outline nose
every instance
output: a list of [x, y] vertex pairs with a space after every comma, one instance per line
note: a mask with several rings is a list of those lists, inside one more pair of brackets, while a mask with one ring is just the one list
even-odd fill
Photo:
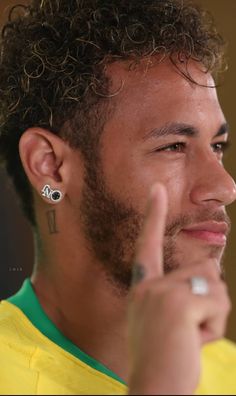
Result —
[[236, 186], [235, 182], [219, 160], [215, 157], [199, 162], [196, 171], [196, 178], [194, 178], [194, 184], [191, 191], [191, 199], [193, 203], [207, 206], [209, 204], [217, 206], [226, 206], [232, 204], [236, 199]]

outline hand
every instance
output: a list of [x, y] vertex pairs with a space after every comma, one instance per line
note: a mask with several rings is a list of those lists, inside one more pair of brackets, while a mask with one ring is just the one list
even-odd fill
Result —
[[[193, 259], [187, 268], [178, 269], [167, 275], [163, 274], [163, 248], [165, 227], [167, 212], [167, 194], [163, 185], [155, 185], [152, 191], [148, 213], [142, 234], [137, 247], [136, 262], [138, 266], [134, 272], [134, 283], [130, 293], [129, 316], [130, 365], [129, 394], [161, 395], [166, 394], [193, 394], [198, 386], [201, 370], [201, 348], [203, 344], [220, 338], [224, 335], [227, 317], [230, 310], [230, 303], [225, 284], [221, 280], [217, 263], [212, 259], [203, 263], [198, 263], [197, 258]], [[209, 293], [203, 296], [195, 295], [191, 292], [190, 279], [196, 275], [207, 279], [209, 286]]]

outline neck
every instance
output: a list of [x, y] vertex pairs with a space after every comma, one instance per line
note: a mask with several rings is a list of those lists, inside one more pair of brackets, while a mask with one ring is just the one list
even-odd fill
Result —
[[83, 351], [106, 366], [126, 382], [127, 380], [128, 362], [127, 339], [127, 322], [126, 317], [127, 295], [118, 294], [105, 275], [101, 265], [88, 257], [88, 251], [84, 249], [76, 249], [80, 254], [69, 255], [68, 244], [57, 235], [56, 240], [56, 245], [52, 246], [51, 254], [44, 254], [43, 258], [39, 259], [31, 280], [37, 296], [45, 312], [63, 334]]

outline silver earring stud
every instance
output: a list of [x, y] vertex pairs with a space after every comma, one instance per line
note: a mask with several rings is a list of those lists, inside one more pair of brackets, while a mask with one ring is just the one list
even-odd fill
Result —
[[57, 203], [61, 201], [63, 197], [63, 196], [60, 190], [55, 190], [51, 189], [50, 185], [45, 185], [41, 192], [43, 197], [44, 197], [50, 200], [55, 203]]

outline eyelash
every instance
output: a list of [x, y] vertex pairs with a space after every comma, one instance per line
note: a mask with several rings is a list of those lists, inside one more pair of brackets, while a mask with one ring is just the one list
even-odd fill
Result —
[[[175, 142], [175, 143], [168, 145], [164, 146], [154, 150], [156, 152], [166, 151], [167, 152], [175, 152], [179, 153], [183, 152], [187, 145], [185, 142]], [[218, 142], [212, 145], [212, 148], [216, 147], [214, 151], [218, 153], [223, 153], [229, 148], [230, 144], [229, 140], [228, 142], [224, 141], [222, 142]], [[220, 146], [221, 147], [217, 149], [216, 146]]]

